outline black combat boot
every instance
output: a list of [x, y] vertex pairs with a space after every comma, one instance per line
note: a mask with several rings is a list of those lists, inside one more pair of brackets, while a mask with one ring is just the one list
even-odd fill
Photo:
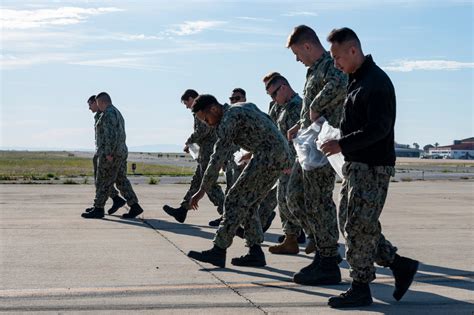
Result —
[[411, 284], [418, 269], [419, 263], [418, 261], [406, 257], [402, 257], [396, 254], [395, 258], [390, 268], [391, 269], [395, 279], [395, 289], [393, 293], [393, 297], [398, 301], [400, 300], [407, 291]]
[[84, 218], [103, 218], [104, 216], [104, 208], [100, 208], [94, 207], [91, 211], [82, 213], [81, 216]]
[[89, 207], [91, 208], [87, 208], [86, 207], [85, 212], [90, 212], [95, 208], [93, 207]]
[[221, 221], [222, 221], [222, 217], [220, 217], [214, 220], [209, 221], [209, 226], [214, 227], [215, 227], [219, 226]]
[[[316, 251], [312, 263], [304, 267], [297, 273], [293, 276], [301, 277], [302, 276], [301, 274], [310, 272], [313, 269], [317, 268], [318, 264], [319, 265], [321, 258], [319, 251]], [[339, 253], [336, 257], [337, 261], [338, 265], [339, 264], [342, 262], [342, 258]]]
[[119, 208], [123, 207], [126, 203], [126, 202], [124, 199], [117, 195], [118, 196], [113, 197], [113, 204], [111, 208], [107, 211], [109, 215], [111, 215], [115, 213]]
[[130, 211], [129, 212], [122, 215], [122, 218], [126, 219], [130, 218], [134, 218], [142, 213], [143, 213], [143, 209], [141, 207], [137, 202], [130, 207]]
[[331, 257], [320, 257], [319, 254], [316, 254], [312, 264], [312, 267], [311, 265], [304, 268], [299, 272], [294, 275], [293, 280], [295, 283], [307, 285], [330, 285], [337, 284], [341, 282], [341, 275], [340, 270], [338, 265], [340, 256], [339, 255]]
[[331, 297], [328, 301], [328, 305], [334, 308], [341, 308], [358, 307], [371, 305], [373, 302], [369, 285], [368, 283], [360, 283], [353, 280], [351, 287], [347, 291], [343, 293], [338, 296]]
[[191, 251], [188, 253], [188, 257], [192, 258], [199, 261], [209, 263], [216, 266], [223, 268], [225, 267], [226, 253], [226, 249], [221, 248], [216, 245], [214, 245], [214, 247], [209, 250], [207, 250], [200, 252], [195, 251]]
[[249, 252], [245, 255], [237, 258], [233, 258], [231, 261], [232, 264], [237, 266], [241, 266], [262, 267], [266, 265], [266, 263], [265, 256], [262, 250], [260, 245], [256, 244], [249, 248]]
[[183, 206], [178, 207], [180, 208], [173, 208], [167, 205], [165, 205], [164, 207], [163, 205], [163, 210], [169, 215], [175, 218], [177, 222], [184, 223], [185, 220], [187, 215], [188, 209], [187, 209]]

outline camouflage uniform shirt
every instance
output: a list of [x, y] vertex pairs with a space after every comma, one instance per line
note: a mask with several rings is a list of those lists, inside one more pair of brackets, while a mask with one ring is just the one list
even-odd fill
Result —
[[101, 113], [95, 125], [97, 153], [100, 156], [104, 156], [111, 155], [115, 157], [122, 157], [127, 156], [128, 150], [126, 143], [125, 125], [123, 117], [117, 108], [111, 104], [107, 107], [105, 111]]
[[[282, 135], [286, 136], [288, 130], [292, 127], [299, 121], [302, 105], [302, 101], [301, 97], [296, 93], [288, 102], [282, 105], [274, 105], [278, 107], [279, 114], [275, 122]], [[296, 151], [293, 145], [289, 144], [291, 154], [290, 158], [293, 162], [296, 156]]]
[[340, 122], [340, 117], [342, 110], [342, 105], [346, 96], [345, 89], [347, 85], [347, 76], [339, 70], [334, 67], [334, 62], [329, 53], [325, 52], [307, 71], [306, 82], [304, 88], [304, 94], [303, 105], [300, 117], [300, 124], [301, 128], [306, 128], [312, 123], [310, 119], [310, 109], [315, 112], [320, 116], [324, 116], [332, 126], [338, 127]]
[[240, 103], [235, 105], [227, 107], [223, 107], [224, 112], [220, 122], [216, 128], [217, 139], [212, 156], [205, 173], [201, 185], [201, 189], [207, 191], [213, 183], [217, 180], [220, 169], [224, 162], [230, 158], [236, 145], [244, 149], [252, 154], [252, 159], [267, 164], [267, 168], [282, 169], [289, 167], [290, 150], [287, 142], [268, 115], [260, 111], [257, 106], [251, 103]]

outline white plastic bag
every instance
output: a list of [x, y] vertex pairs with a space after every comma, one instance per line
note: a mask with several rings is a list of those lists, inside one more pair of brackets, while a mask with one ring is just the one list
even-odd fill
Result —
[[189, 152], [193, 159], [196, 160], [198, 159], [199, 153], [200, 148], [198, 144], [194, 143], [192, 143], [188, 145]]
[[321, 122], [326, 120], [318, 120], [305, 129], [299, 129], [297, 136], [293, 140], [293, 144], [295, 148], [298, 158], [299, 163], [304, 170], [308, 171], [318, 167], [322, 167], [328, 163], [326, 156], [318, 149], [315, 142], [318, 136], [320, 130], [320, 126]]
[[[321, 130], [316, 141], [316, 144], [319, 150], [324, 143], [330, 140], [335, 140], [340, 139], [340, 129], [334, 128], [327, 121], [322, 124]], [[342, 171], [342, 169], [344, 162], [344, 157], [342, 153], [338, 153], [332, 155], [327, 158], [329, 162], [341, 179], [344, 178]]]
[[249, 153], [249, 152], [241, 148], [240, 150], [235, 152], [234, 155], [234, 160], [236, 164], [240, 166], [245, 164], [247, 162], [241, 160], [243, 156]]

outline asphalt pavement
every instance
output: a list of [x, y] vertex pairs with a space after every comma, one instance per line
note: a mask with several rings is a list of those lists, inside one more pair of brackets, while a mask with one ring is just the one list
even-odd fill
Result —
[[[448, 314], [474, 314], [474, 181], [437, 181], [392, 182], [387, 202], [381, 218], [383, 233], [399, 250], [399, 254], [421, 260], [420, 269], [410, 290], [399, 303], [392, 298], [393, 278], [389, 269], [377, 268], [377, 278], [371, 285], [374, 302], [373, 306], [341, 311], [327, 307], [327, 298], [347, 289], [350, 283], [348, 265], [345, 259], [341, 264], [343, 280], [340, 285], [315, 287], [298, 285], [292, 282], [292, 274], [311, 262], [313, 256], [304, 254], [304, 244], [298, 255], [272, 255], [267, 249], [282, 234], [278, 215], [265, 237], [264, 249], [268, 266], [261, 268], [236, 267], [230, 264], [230, 258], [246, 254], [245, 242], [237, 237], [228, 251], [226, 268], [219, 268], [192, 260], [186, 256], [188, 251], [210, 249], [215, 230], [206, 224], [217, 217], [217, 212], [207, 199], [202, 200], [200, 210], [190, 212], [185, 223], [181, 224], [166, 215], [161, 209], [164, 204], [178, 205], [187, 187], [183, 184], [133, 185], [145, 211], [140, 218], [128, 220], [119, 218], [127, 209], [120, 209], [117, 214], [100, 219], [87, 220], [80, 217], [82, 210], [91, 205], [94, 190], [92, 185], [0, 185], [0, 313], [62, 314], [67, 313], [94, 314], [188, 314], [320, 314], [341, 313]], [[340, 237], [340, 251], [344, 258], [344, 239]]]

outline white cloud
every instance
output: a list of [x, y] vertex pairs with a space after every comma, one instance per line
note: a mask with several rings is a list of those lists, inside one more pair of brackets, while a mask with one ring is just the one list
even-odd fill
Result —
[[115, 58], [105, 58], [90, 60], [80, 60], [67, 62], [70, 64], [75, 65], [89, 66], [106, 67], [119, 68], [139, 70], [159, 71], [170, 72], [177, 72], [177, 68], [163, 66], [155, 64], [151, 61], [146, 59], [141, 58], [129, 57], [119, 57]]
[[59, 31], [54, 32], [36, 29], [30, 29], [28, 30], [7, 30], [2, 33], [2, 44], [3, 44], [10, 49], [32, 48], [36, 49], [41, 47], [45, 48], [50, 47], [54, 47], [56, 48], [77, 46], [85, 42], [108, 40], [115, 41], [141, 41], [162, 40], [168, 38], [163, 35], [132, 34], [109, 32], [97, 32]]
[[314, 16], [312, 17], [318, 16], [318, 14], [314, 12], [306, 11], [299, 11], [295, 12], [289, 12], [281, 15], [284, 16], [292, 17], [307, 16]]
[[175, 72], [179, 70], [173, 67], [158, 65], [154, 59], [148, 59], [137, 56], [125, 56], [121, 55], [111, 56], [106, 56], [88, 53], [45, 53], [43, 54], [24, 54], [16, 56], [14, 55], [0, 55], [0, 69], [16, 69], [29, 67], [44, 64], [65, 64], [85, 66], [107, 67], [128, 69], [143, 70], [171, 72]]
[[161, 40], [165, 38], [164, 36], [147, 35], [143, 34], [116, 34], [105, 39], [111, 39], [127, 41], [131, 41], [150, 40]]
[[56, 62], [62, 62], [67, 61], [70, 57], [64, 54], [52, 53], [54, 54], [45, 54], [23, 55], [6, 55], [4, 54], [0, 55], [0, 69], [12, 69], [28, 67], [33, 65], [40, 64], [44, 64]]
[[259, 22], [257, 21], [266, 22], [272, 22], [273, 20], [274, 19], [263, 18], [255, 17], [241, 16], [236, 18], [238, 19], [251, 21], [255, 21]]
[[124, 10], [114, 7], [92, 8], [70, 7], [60, 7], [62, 8], [50, 9], [24, 10], [6, 9], [0, 7], [0, 23], [4, 29], [28, 29], [56, 25], [66, 25], [77, 24], [85, 20], [90, 16], [114, 12], [122, 11]]
[[170, 33], [175, 34], [180, 36], [184, 36], [196, 34], [208, 29], [211, 29], [225, 24], [228, 22], [222, 21], [214, 21], [210, 20], [210, 21], [199, 20], [197, 21], [185, 21], [184, 23], [176, 25], [176, 29], [172, 30], [169, 30]]
[[386, 66], [382, 67], [387, 71], [402, 72], [408, 72], [418, 70], [459, 70], [467, 68], [474, 68], [474, 62], [462, 62], [446, 60], [403, 60], [399, 61], [395, 61]]
[[131, 56], [146, 56], [166, 54], [172, 54], [194, 52], [213, 52], [217, 53], [242, 51], [255, 51], [256, 49], [267, 48], [282, 48], [276, 44], [271, 44], [260, 42], [259, 43], [245, 42], [240, 43], [237, 45], [221, 42], [211, 42], [205, 43], [193, 41], [188, 41], [184, 42], [178, 42], [174, 43], [178, 46], [173, 47], [148, 50], [133, 51], [125, 52], [124, 55]]

